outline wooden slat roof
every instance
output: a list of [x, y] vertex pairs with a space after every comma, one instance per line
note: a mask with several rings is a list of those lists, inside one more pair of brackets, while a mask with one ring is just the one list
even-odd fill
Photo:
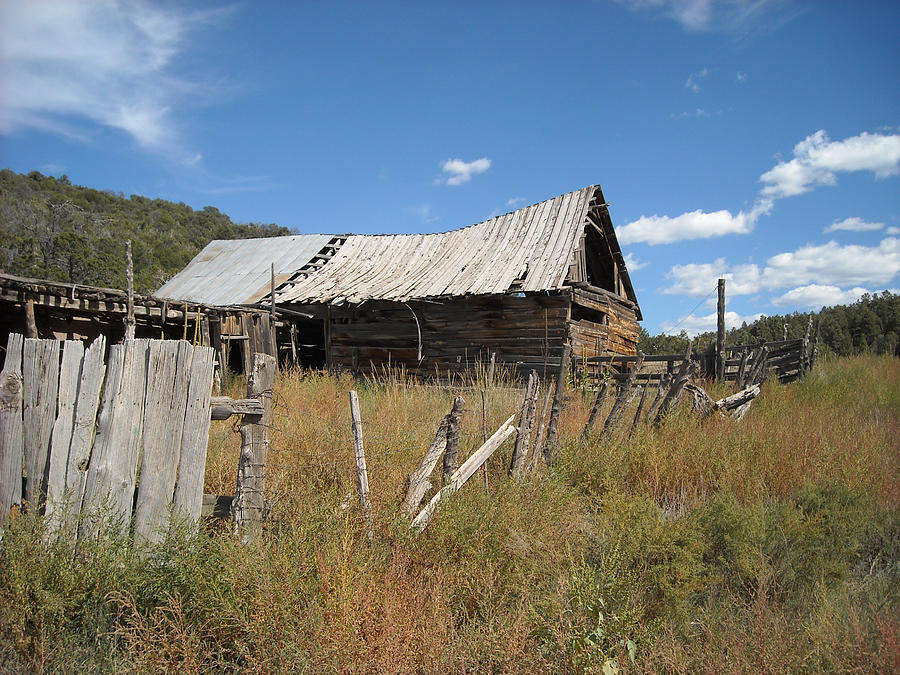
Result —
[[277, 295], [278, 303], [358, 303], [370, 300], [406, 301], [415, 298], [500, 294], [515, 290], [525, 292], [562, 290], [592, 202], [596, 198], [602, 203], [602, 194], [597, 186], [591, 186], [458, 230], [433, 234], [391, 235], [349, 235], [332, 260], [314, 273], [282, 286]]

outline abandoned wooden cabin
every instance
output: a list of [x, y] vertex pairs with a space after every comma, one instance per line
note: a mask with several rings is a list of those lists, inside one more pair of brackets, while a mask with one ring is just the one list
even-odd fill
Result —
[[[108, 345], [124, 340], [128, 298], [126, 291], [61, 282], [26, 278], [0, 273], [0, 344], [5, 345], [10, 333], [19, 333], [32, 338], [93, 341], [99, 335], [105, 336]], [[183, 300], [178, 301], [134, 294], [132, 299], [136, 338], [186, 339], [195, 343], [214, 347], [221, 363], [238, 372], [248, 372], [252, 356], [256, 352], [274, 354], [274, 342], [271, 329], [270, 312], [247, 306], [215, 306]]]
[[282, 325], [277, 338], [280, 352], [305, 366], [340, 368], [364, 372], [391, 364], [424, 377], [459, 370], [494, 357], [498, 363], [542, 371], [558, 364], [564, 342], [570, 339], [575, 362], [603, 354], [634, 354], [642, 317], [600, 186], [591, 186], [461, 229], [435, 234], [371, 235], [299, 235], [266, 239], [211, 242], [185, 269], [157, 291], [156, 296], [202, 303], [267, 307], [271, 301]]

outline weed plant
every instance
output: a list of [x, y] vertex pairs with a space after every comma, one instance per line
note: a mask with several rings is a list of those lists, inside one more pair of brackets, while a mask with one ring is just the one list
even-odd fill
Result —
[[[464, 459], [521, 404], [521, 383], [498, 367], [490, 387], [483, 369], [450, 387], [418, 385], [402, 371], [384, 371], [363, 379], [298, 370], [280, 374], [276, 383], [267, 486], [272, 508], [264, 535], [244, 547], [220, 524], [206, 522], [198, 535], [175, 526], [162, 544], [136, 549], [107, 526], [95, 541], [48, 543], [43, 520], [17, 513], [0, 543], [0, 672], [457, 672], [899, 672], [900, 663], [900, 361], [886, 357], [861, 356], [824, 362], [804, 380], [784, 387], [770, 380], [742, 423], [713, 416], [702, 423], [684, 399], [658, 428], [641, 423], [626, 439], [636, 401], [609, 439], [598, 430], [584, 443], [578, 441], [591, 404], [590, 391], [568, 389], [556, 461], [519, 482], [507, 477], [510, 442], [455, 497], [447, 499], [423, 534], [412, 534], [398, 513], [408, 474], [417, 466], [457, 392], [466, 398], [459, 459]], [[205, 491], [233, 493], [240, 441], [233, 421], [212, 422]], [[374, 515], [374, 541], [358, 506], [347, 393], [359, 391]], [[227, 394], [242, 397], [242, 381], [229, 381]], [[707, 385], [713, 395], [725, 395], [728, 387]], [[429, 497], [441, 484], [437, 467]]]

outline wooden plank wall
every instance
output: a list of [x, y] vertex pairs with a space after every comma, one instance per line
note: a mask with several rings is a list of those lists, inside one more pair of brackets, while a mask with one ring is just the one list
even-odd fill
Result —
[[480, 296], [453, 299], [442, 302], [411, 301], [407, 303], [367, 302], [362, 305], [332, 307], [330, 317], [330, 357], [332, 366], [365, 372], [389, 364], [403, 365], [409, 372], [425, 377], [472, 368], [476, 363], [489, 361], [491, 353], [496, 353], [496, 362], [517, 366], [521, 373], [533, 369], [550, 374], [557, 366], [567, 331], [570, 305], [568, 294], [519, 296], [513, 295]]
[[0, 519], [7, 519], [12, 506], [25, 504], [27, 508], [43, 509], [53, 531], [73, 534], [80, 513], [89, 516], [81, 520], [77, 536], [90, 537], [105, 522], [94, 517], [99, 514], [128, 529], [133, 515], [135, 537], [152, 543], [164, 537], [172, 507], [178, 516], [196, 523], [201, 510], [215, 350], [208, 347], [193, 347], [189, 342], [139, 339], [112, 346], [105, 360], [106, 343], [102, 335], [86, 349], [81, 341], [34, 340], [11, 334], [2, 377], [3, 383], [21, 383], [18, 399], [5, 394], [16, 387], [4, 385], [3, 394], [12, 404], [0, 406], [0, 467], [6, 470], [0, 475]]

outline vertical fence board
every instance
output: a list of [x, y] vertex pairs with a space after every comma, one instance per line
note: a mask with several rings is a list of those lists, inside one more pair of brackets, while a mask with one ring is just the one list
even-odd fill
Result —
[[46, 516], [53, 522], [65, 507], [63, 500], [65, 493], [68, 458], [74, 424], [75, 413], [84, 354], [84, 344], [79, 341], [64, 341], [63, 354], [58, 393], [57, 415], [52, 432], [48, 475]]
[[125, 345], [112, 345], [110, 349], [102, 398], [98, 414], [95, 434], [91, 457], [86, 476], [82, 510], [88, 520], [82, 520], [79, 531], [79, 538], [91, 537], [96, 531], [98, 523], [92, 522], [92, 518], [103, 508], [109, 496], [111, 477], [108, 457], [113, 450], [111, 444], [115, 429], [115, 414], [114, 405], [121, 394], [125, 349]]
[[97, 412], [101, 388], [106, 370], [104, 361], [106, 344], [105, 336], [99, 335], [84, 354], [78, 398], [76, 404], [71, 442], [68, 457], [65, 479], [65, 488], [68, 503], [73, 515], [77, 515], [80, 511], [85, 488], [88, 464], [93, 443]]
[[22, 410], [23, 402], [22, 367], [23, 335], [14, 333], [9, 336], [6, 355], [3, 369], [0, 373], [0, 526], [5, 525], [12, 505], [21, 503], [23, 447], [24, 447]]
[[24, 453], [26, 476], [25, 499], [35, 507], [39, 506], [46, 494], [48, 461], [52, 431], [56, 416], [60, 366], [59, 359], [60, 343], [56, 340], [25, 339], [23, 369], [24, 401]]
[[193, 523], [198, 521], [201, 513], [210, 420], [210, 400], [216, 356], [215, 350], [208, 347], [194, 347], [189, 386], [187, 393], [187, 406], [185, 415], [177, 480], [174, 495], [174, 504], [180, 515]]
[[154, 342], [150, 344], [147, 373], [147, 383], [141, 463], [137, 498], [135, 508], [135, 539], [158, 543], [165, 535], [164, 528], [173, 496], [183, 431], [192, 348], [187, 341]]

